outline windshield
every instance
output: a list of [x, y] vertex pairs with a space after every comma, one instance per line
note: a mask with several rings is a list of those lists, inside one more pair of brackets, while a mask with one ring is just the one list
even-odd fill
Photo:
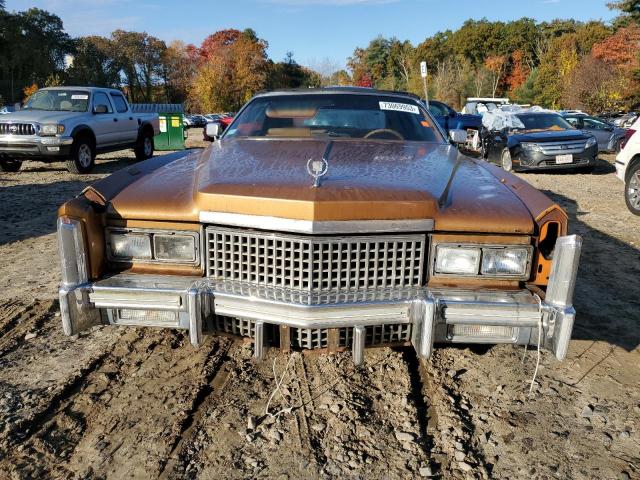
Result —
[[310, 138], [323, 136], [353, 138], [362, 138], [403, 141], [441, 141], [442, 138], [427, 115], [419, 108], [417, 103], [405, 97], [377, 95], [339, 94], [302, 94], [296, 95], [268, 96], [256, 98], [242, 111], [224, 137], [269, 137]]
[[517, 116], [524, 126], [526, 130], [563, 130], [574, 129], [574, 127], [559, 115], [553, 114], [519, 114]]
[[30, 110], [60, 111], [83, 112], [88, 111], [89, 97], [89, 92], [78, 90], [40, 90], [33, 94], [23, 109]]

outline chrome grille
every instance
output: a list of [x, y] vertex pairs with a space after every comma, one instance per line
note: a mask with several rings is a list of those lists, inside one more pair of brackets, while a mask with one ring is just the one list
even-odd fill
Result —
[[573, 154], [580, 153], [584, 151], [586, 147], [586, 141], [570, 141], [568, 142], [544, 143], [539, 143], [540, 148], [545, 155], [552, 155]]
[[34, 125], [29, 123], [0, 123], [0, 134], [5, 135], [35, 135], [36, 130]]
[[214, 330], [218, 332], [222, 332], [240, 336], [254, 338], [255, 336], [255, 322], [251, 320], [216, 315], [213, 319], [214, 321]]
[[230, 280], [247, 284], [282, 288], [308, 292], [348, 292], [378, 289], [413, 287], [422, 286], [424, 257], [426, 249], [426, 235], [391, 235], [340, 237], [293, 236], [288, 234], [256, 232], [215, 227], [208, 227], [207, 232], [208, 246], [207, 275], [216, 280]]
[[[406, 342], [410, 341], [411, 335], [411, 324], [382, 324], [380, 325], [370, 325], [365, 327], [366, 332], [365, 337], [365, 346], [372, 346]], [[326, 348], [328, 344], [328, 329], [313, 329], [293, 328], [291, 338], [293, 348], [314, 349]], [[338, 329], [339, 335], [339, 347], [347, 348], [351, 348], [353, 340], [353, 328], [349, 327], [343, 327]]]

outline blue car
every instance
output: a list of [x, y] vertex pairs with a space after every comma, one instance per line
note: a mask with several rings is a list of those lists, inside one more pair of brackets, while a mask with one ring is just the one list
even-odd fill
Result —
[[470, 129], [480, 131], [482, 127], [482, 115], [460, 114], [448, 105], [440, 101], [430, 100], [429, 103], [429, 110], [439, 124], [447, 131], [451, 129], [461, 129], [465, 130]]

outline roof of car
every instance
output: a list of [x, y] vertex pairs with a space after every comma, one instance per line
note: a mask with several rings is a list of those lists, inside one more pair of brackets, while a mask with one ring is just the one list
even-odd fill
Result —
[[387, 95], [402, 96], [410, 98], [414, 100], [420, 101], [420, 97], [414, 94], [407, 92], [399, 91], [381, 90], [367, 87], [345, 86], [328, 86], [330, 87], [314, 88], [284, 89], [271, 91], [259, 92], [256, 97], [288, 95], [321, 94], [350, 94], [373, 95]]
[[81, 90], [90, 92], [101, 91], [105, 91], [117, 93], [122, 93], [120, 90], [112, 88], [101, 87], [83, 86], [56, 86], [54, 87], [45, 87], [39, 90]]
[[515, 115], [532, 115], [536, 116], [549, 115], [560, 115], [559, 113], [552, 111], [516, 111], [512, 113]]

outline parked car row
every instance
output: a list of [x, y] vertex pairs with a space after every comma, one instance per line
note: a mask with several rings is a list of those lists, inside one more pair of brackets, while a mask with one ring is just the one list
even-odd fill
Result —
[[228, 113], [212, 114], [189, 114], [184, 116], [184, 124], [186, 128], [203, 128], [209, 123], [215, 122], [230, 118], [233, 118], [234, 113], [226, 112]]

